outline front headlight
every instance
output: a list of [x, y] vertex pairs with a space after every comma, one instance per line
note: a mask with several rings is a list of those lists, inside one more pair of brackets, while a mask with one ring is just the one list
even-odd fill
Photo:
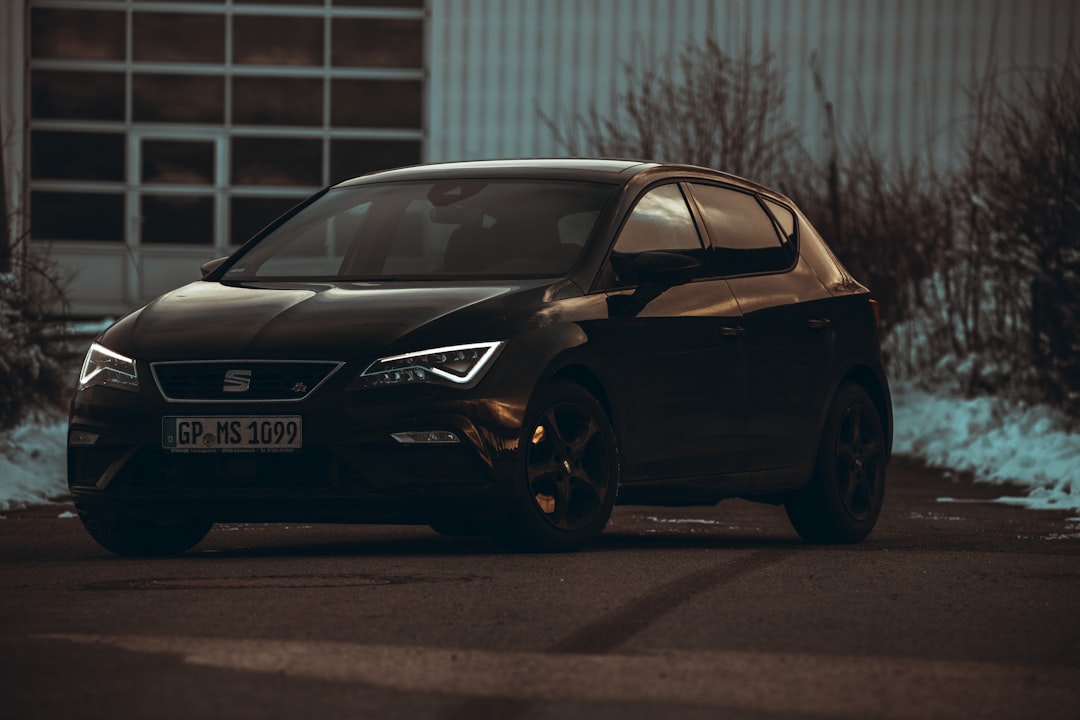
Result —
[[503, 341], [496, 341], [449, 346], [378, 359], [364, 370], [352, 385], [357, 388], [367, 388], [407, 384], [428, 383], [464, 386], [476, 383], [506, 343]]
[[90, 348], [83, 363], [78, 386], [79, 390], [95, 385], [100, 385], [134, 391], [140, 390], [135, 361], [94, 342]]

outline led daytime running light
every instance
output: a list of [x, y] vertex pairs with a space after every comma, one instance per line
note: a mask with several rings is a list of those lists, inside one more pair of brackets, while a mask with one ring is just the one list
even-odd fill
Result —
[[360, 376], [363, 385], [368, 387], [429, 382], [445, 382], [457, 385], [467, 385], [479, 377], [505, 343], [501, 341], [494, 341], [441, 347], [432, 349], [381, 358], [372, 363]]
[[79, 387], [83, 388], [92, 385], [107, 385], [133, 389], [138, 389], [138, 379], [136, 365], [133, 359], [113, 351], [97, 343], [93, 343], [88, 351], [80, 372], [79, 381]]

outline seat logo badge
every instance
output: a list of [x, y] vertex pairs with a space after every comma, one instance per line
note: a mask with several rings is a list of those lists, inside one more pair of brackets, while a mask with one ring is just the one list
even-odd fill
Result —
[[307, 392], [308, 388], [303, 382], [298, 382], [291, 387], [291, 392], [296, 393], [303, 393]]
[[236, 393], [249, 391], [252, 377], [252, 371], [244, 369], [234, 369], [226, 371], [222, 391]]

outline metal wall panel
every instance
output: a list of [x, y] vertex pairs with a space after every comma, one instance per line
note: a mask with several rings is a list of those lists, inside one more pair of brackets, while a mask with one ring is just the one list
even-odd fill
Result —
[[772, 51], [786, 87], [786, 116], [799, 129], [802, 143], [816, 157], [826, 152], [826, 127], [820, 98], [814, 89], [811, 58], [815, 58], [844, 143], [865, 133], [881, 151], [905, 158], [930, 150], [937, 163], [953, 161], [962, 138], [963, 119], [970, 115], [969, 88], [988, 67], [995, 66], [1006, 84], [1018, 80], [1014, 69], [1063, 65], [1072, 47], [1080, 52], [1080, 12], [1071, 0], [429, 0], [431, 38], [427, 156], [428, 161], [565, 154], [541, 119], [545, 115], [562, 123], [592, 107], [609, 116], [628, 84], [625, 67], [646, 68], [711, 35], [731, 54], [748, 44], [752, 52]]

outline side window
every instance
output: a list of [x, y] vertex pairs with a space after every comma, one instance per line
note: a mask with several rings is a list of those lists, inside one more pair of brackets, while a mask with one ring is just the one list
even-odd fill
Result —
[[650, 191], [639, 200], [623, 226], [615, 243], [611, 258], [605, 271], [607, 286], [623, 287], [635, 284], [627, 260], [640, 253], [652, 251], [681, 252], [703, 260], [703, 247], [687, 204], [677, 184], [667, 184]]
[[725, 276], [784, 271], [790, 267], [795, 258], [795, 248], [793, 243], [781, 240], [771, 219], [753, 194], [716, 186], [693, 184], [692, 191], [700, 206], [713, 251], [716, 271]]
[[794, 214], [790, 209], [771, 200], [767, 199], [763, 199], [766, 205], [781, 228], [784, 238], [783, 243], [794, 243], [796, 239], [795, 235], [796, 231], [796, 220]]

